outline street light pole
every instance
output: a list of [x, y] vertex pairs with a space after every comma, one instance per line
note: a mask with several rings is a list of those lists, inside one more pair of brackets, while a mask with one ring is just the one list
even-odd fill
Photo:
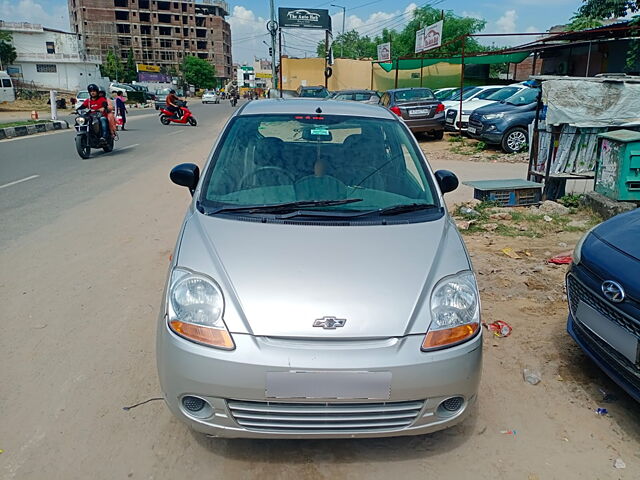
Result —
[[344, 40], [345, 27], [346, 7], [340, 5], [332, 4], [330, 5], [337, 8], [341, 8], [343, 10], [342, 27], [342, 32], [343, 38], [341, 42], [341, 57], [343, 56]]
[[[271, 53], [272, 75], [272, 89], [276, 84], [276, 66], [275, 61], [276, 55], [276, 40], [277, 26], [275, 14], [275, 7], [274, 0], [270, 0], [270, 21], [268, 26], [268, 30], [271, 36]], [[283, 87], [280, 85], [276, 85], [281, 89]]]

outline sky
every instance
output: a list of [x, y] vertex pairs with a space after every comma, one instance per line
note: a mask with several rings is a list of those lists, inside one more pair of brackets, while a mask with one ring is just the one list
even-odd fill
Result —
[[[543, 32], [555, 25], [567, 23], [580, 4], [579, 0], [333, 0], [346, 8], [345, 25], [346, 32], [355, 28], [359, 33], [374, 36], [384, 28], [401, 29], [410, 18], [412, 10], [427, 3], [439, 9], [450, 10], [459, 15], [482, 18], [487, 21], [484, 33]], [[267, 58], [268, 48], [263, 42], [270, 42], [265, 26], [270, 14], [268, 0], [239, 0], [229, 2], [230, 10], [228, 19], [232, 30], [233, 62], [238, 63], [250, 63], [255, 58]], [[23, 21], [42, 24], [48, 27], [69, 30], [67, 0], [0, 0], [0, 19], [7, 21]], [[284, 30], [284, 53], [298, 57], [315, 56], [315, 46], [324, 34], [298, 29]], [[332, 19], [334, 35], [342, 32], [343, 9], [331, 6], [332, 1], [316, 0], [275, 0], [276, 7], [317, 8], [329, 9]], [[533, 37], [488, 38], [483, 41], [488, 44], [504, 45], [524, 43]]]

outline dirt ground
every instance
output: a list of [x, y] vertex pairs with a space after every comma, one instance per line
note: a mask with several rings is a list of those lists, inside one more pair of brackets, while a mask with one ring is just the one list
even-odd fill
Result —
[[[124, 412], [123, 407], [161, 395], [155, 367], [155, 321], [168, 261], [188, 199], [187, 193], [168, 183], [165, 177], [174, 160], [159, 155], [155, 164], [116, 187], [59, 214], [49, 224], [21, 238], [20, 243], [0, 252], [0, 303], [4, 312], [0, 345], [3, 364], [0, 375], [0, 479], [165, 479], [188, 478], [225, 479], [390, 479], [394, 478], [445, 479], [640, 479], [640, 408], [583, 355], [565, 331], [567, 309], [563, 289], [564, 267], [550, 266], [547, 258], [570, 250], [593, 219], [586, 211], [569, 214], [571, 221], [582, 220], [584, 226], [567, 229], [568, 220], [556, 216], [542, 224], [523, 210], [518, 220], [489, 220], [506, 226], [488, 232], [477, 226], [463, 233], [478, 276], [484, 321], [506, 320], [514, 329], [510, 336], [498, 339], [485, 331], [483, 377], [474, 414], [456, 427], [427, 436], [386, 439], [324, 441], [264, 441], [209, 439], [191, 432], [171, 415], [161, 401], [153, 401]], [[186, 158], [204, 158], [210, 140], [184, 149]], [[536, 386], [523, 381], [523, 367], [538, 369], [542, 379]], [[427, 149], [448, 148], [447, 142], [427, 142]], [[522, 258], [512, 259], [501, 251], [510, 246]], [[607, 407], [608, 416], [597, 416], [595, 408]], [[617, 458], [625, 462], [624, 470], [613, 467]], [[153, 199], [153, 208], [145, 201], [131, 202], [133, 198]], [[616, 399], [605, 403], [603, 392]]]

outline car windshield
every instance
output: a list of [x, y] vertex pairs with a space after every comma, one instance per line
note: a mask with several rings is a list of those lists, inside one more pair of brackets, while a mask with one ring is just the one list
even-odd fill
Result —
[[486, 98], [486, 100], [495, 101], [503, 101], [507, 99], [522, 89], [521, 87], [505, 87], [493, 93]]
[[455, 92], [455, 89], [446, 89], [435, 92], [434, 93], [435, 97], [439, 100], [446, 100], [450, 98]]
[[329, 92], [327, 90], [323, 89], [302, 89], [300, 93], [300, 97], [324, 98], [325, 98], [329, 96]]
[[539, 90], [535, 88], [527, 88], [506, 99], [506, 103], [518, 106], [530, 104], [536, 101], [538, 96]]
[[434, 96], [432, 91], [428, 89], [412, 89], [410, 90], [406, 90], [396, 91], [395, 96], [395, 100], [399, 103], [419, 101], [428, 100], [435, 100], [435, 96]]
[[478, 87], [476, 87], [468, 90], [463, 93], [462, 98], [464, 100], [466, 100], [482, 91], [482, 89]]
[[501, 89], [497, 88], [487, 88], [477, 95], [474, 99], [486, 99], [497, 92], [497, 91]]
[[[456, 100], [460, 100], [460, 89], [456, 89], [454, 92], [447, 100], [452, 100], [450, 101]], [[462, 91], [463, 94], [467, 92], [472, 89], [477, 88], [475, 87], [464, 87], [464, 89]]]
[[273, 115], [249, 115], [236, 117], [227, 129], [208, 167], [201, 190], [200, 205], [205, 209], [262, 205], [275, 205], [292, 202], [352, 201], [341, 205], [323, 205], [321, 209], [331, 211], [366, 212], [399, 205], [420, 206], [439, 205], [438, 198], [414, 142], [400, 123], [392, 120], [343, 116]]
[[89, 95], [88, 91], [81, 91], [83, 92], [78, 92], [77, 97], [78, 100], [83, 100], [89, 98], [90, 95]]

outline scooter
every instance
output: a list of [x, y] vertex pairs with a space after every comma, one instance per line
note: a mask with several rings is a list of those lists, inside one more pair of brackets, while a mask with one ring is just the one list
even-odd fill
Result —
[[164, 108], [160, 108], [160, 120], [163, 125], [168, 125], [171, 123], [184, 124], [188, 124], [192, 126], [197, 126], [197, 120], [186, 106], [186, 102], [180, 106], [182, 116], [178, 117], [174, 116], [174, 114]]
[[100, 123], [99, 118], [103, 115], [99, 112], [92, 112], [85, 108], [77, 110], [77, 116], [75, 120], [75, 128], [77, 133], [75, 138], [76, 150], [81, 158], [86, 159], [90, 157], [92, 148], [97, 149], [102, 148], [104, 152], [108, 153], [112, 151], [114, 147], [114, 137], [109, 133], [106, 143], [101, 143], [100, 128]]
[[230, 99], [231, 106], [234, 107], [237, 105], [237, 101], [238, 99], [236, 95], [233, 95]]

